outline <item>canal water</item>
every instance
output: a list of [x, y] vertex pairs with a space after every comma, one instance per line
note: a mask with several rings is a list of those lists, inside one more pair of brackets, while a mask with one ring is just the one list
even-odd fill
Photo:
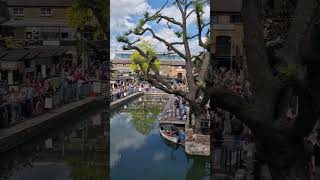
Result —
[[106, 131], [108, 123], [107, 113], [101, 109], [95, 112], [90, 112], [79, 113], [75, 118], [61, 119], [59, 124], [53, 124], [55, 126], [31, 139], [24, 144], [8, 152], [0, 154], [0, 180], [107, 180], [110, 173], [109, 162], [109, 155], [110, 151], [106, 141], [108, 135]]
[[168, 99], [160, 96], [144, 96], [139, 98], [127, 105], [116, 111], [111, 119], [111, 142], [110, 140], [111, 148], [110, 160], [111, 162], [111, 180], [124, 180], [128, 179], [137, 180], [210, 180], [210, 169], [209, 158], [207, 158], [196, 156], [188, 156], [185, 152], [183, 147], [172, 144], [161, 137], [158, 128], [158, 119], [160, 114], [163, 110]]
[[77, 118], [62, 119], [61, 123], [30, 140], [24, 144], [8, 152], [0, 154], [0, 180], [109, 180], [183, 180], [209, 180], [209, 158], [186, 156], [183, 147], [171, 144], [163, 139], [159, 134], [157, 120], [165, 105], [165, 99], [152, 96], [143, 96], [120, 108], [112, 112], [110, 124], [111, 134], [110, 142], [111, 148], [107, 147], [107, 142], [110, 136], [106, 131], [108, 124], [108, 115], [103, 108], [94, 112], [78, 114]]

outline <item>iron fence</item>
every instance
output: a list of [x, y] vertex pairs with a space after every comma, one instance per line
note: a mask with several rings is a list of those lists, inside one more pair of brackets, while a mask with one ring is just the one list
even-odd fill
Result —
[[66, 84], [56, 91], [49, 92], [45, 94], [30, 98], [25, 98], [21, 100], [18, 100], [0, 105], [0, 128], [6, 128], [21, 122], [29, 118], [37, 116], [47, 112], [50, 110], [60, 107], [69, 103], [77, 101], [81, 99], [90, 95], [93, 90], [92, 86], [92, 82], [87, 82], [82, 84]]
[[128, 96], [137, 92], [138, 92], [138, 89], [134, 88], [128, 88], [128, 89], [116, 92], [111, 93], [111, 102], [113, 102], [122, 98]]

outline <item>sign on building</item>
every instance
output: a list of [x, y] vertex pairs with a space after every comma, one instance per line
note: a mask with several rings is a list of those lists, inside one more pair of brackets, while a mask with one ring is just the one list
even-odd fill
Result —
[[1, 63], [0, 64], [0, 68], [3, 70], [18, 70], [20, 68], [18, 63], [11, 63], [7, 62], [3, 62]]

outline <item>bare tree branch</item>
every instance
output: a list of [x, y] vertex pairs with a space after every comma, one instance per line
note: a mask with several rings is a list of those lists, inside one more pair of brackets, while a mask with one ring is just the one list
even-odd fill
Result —
[[193, 13], [196, 11], [194, 9], [188, 13], [186, 17], [187, 18]]
[[199, 80], [203, 82], [204, 82], [207, 77], [207, 72], [210, 65], [210, 57], [209, 53], [205, 53], [207, 54], [204, 54], [204, 56], [202, 64], [199, 75]]
[[147, 81], [153, 86], [169, 94], [175, 94], [182, 97], [183, 98], [190, 102], [192, 101], [190, 97], [184, 92], [180, 90], [173, 89], [169, 89], [161, 85], [155, 80], [148, 75], [146, 78]]
[[188, 40], [190, 40], [198, 36], [198, 34], [188, 37]]
[[202, 37], [202, 32], [203, 30], [206, 26], [210, 25], [210, 22], [206, 24], [202, 25], [200, 12], [196, 12], [197, 19], [198, 33], [198, 37], [199, 45], [204, 48], [208, 51], [210, 51], [210, 46], [208, 46], [203, 42]]
[[184, 12], [184, 11], [181, 4], [180, 0], [175, 0], [176, 3], [182, 15]]
[[173, 42], [169, 44], [173, 45], [183, 45], [185, 43], [181, 42]]
[[160, 18], [158, 22], [160, 22], [162, 18], [163, 19], [164, 19], [173, 24], [177, 25], [181, 27], [183, 26], [182, 23], [179, 22], [174, 19], [174, 18], [162, 15], [157, 16]]
[[136, 34], [136, 35], [140, 35], [140, 36], [144, 34], [144, 33], [148, 31], [153, 35], [153, 39], [154, 38], [165, 44], [165, 45], [176, 53], [181, 57], [184, 59], [187, 59], [185, 55], [181, 52], [178, 50], [172, 45], [164, 39], [156, 35], [154, 31], [150, 28], [147, 28], [145, 29], [141, 32]]

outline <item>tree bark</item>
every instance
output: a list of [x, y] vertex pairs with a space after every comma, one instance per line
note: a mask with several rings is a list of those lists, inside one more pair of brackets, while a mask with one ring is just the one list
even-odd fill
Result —
[[285, 144], [285, 141], [282, 146], [274, 148], [274, 152], [271, 152], [267, 154], [263, 154], [269, 159], [267, 161], [271, 172], [272, 178], [274, 180], [307, 180], [308, 178], [308, 172], [305, 154], [304, 151], [304, 147], [302, 143], [297, 144], [293, 145]]
[[207, 119], [207, 115], [205, 109], [205, 107], [203, 106], [201, 106], [197, 103], [193, 103], [195, 104], [191, 104], [191, 108], [193, 113], [195, 117], [195, 121], [194, 132], [196, 134], [202, 134], [202, 128], [201, 123], [205, 120]]

